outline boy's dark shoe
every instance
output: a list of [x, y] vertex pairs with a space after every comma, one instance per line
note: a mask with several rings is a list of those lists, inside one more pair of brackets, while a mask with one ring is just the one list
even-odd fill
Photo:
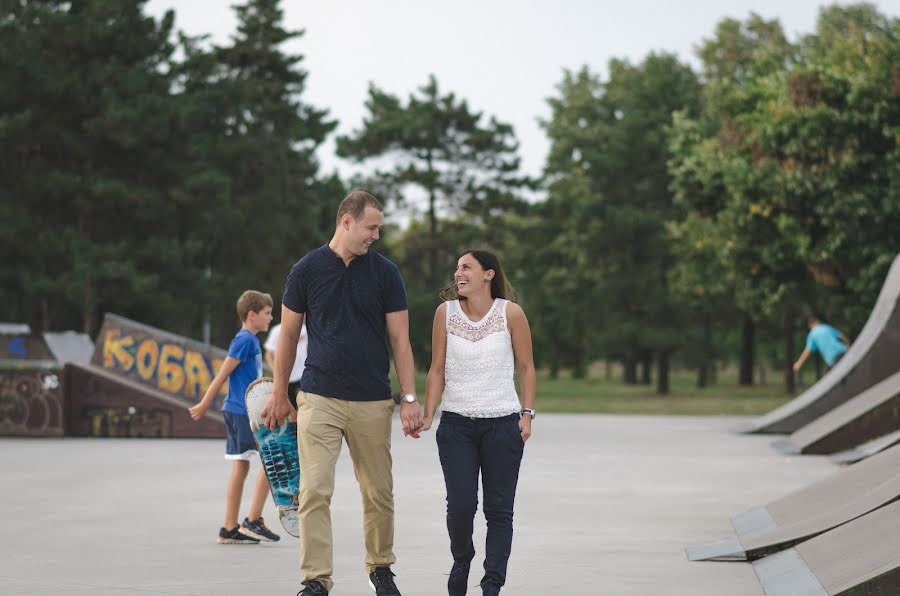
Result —
[[223, 527], [219, 530], [219, 535], [217, 541], [221, 544], [258, 544], [260, 540], [244, 534], [240, 532], [240, 528], [236, 527], [230, 531], [228, 531]]
[[259, 541], [276, 542], [280, 540], [280, 536], [267, 528], [262, 517], [261, 516], [258, 520], [251, 522], [246, 517], [241, 526], [240, 531], [243, 534], [252, 537]]
[[391, 571], [389, 567], [385, 566], [383, 567], [377, 567], [369, 576], [369, 585], [375, 592], [377, 596], [401, 596], [393, 579], [394, 575]]
[[450, 572], [447, 584], [449, 596], [465, 596], [467, 592], [467, 587], [469, 576], [470, 564], [462, 564], [454, 562]]
[[328, 591], [319, 581], [313, 581], [308, 584], [305, 587], [302, 591], [297, 594], [297, 596], [328, 596]]

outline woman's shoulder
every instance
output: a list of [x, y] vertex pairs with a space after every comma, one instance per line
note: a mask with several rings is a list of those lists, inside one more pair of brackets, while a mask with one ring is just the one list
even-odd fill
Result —
[[525, 317], [524, 311], [520, 305], [515, 302], [508, 300], [506, 300], [505, 310], [507, 318], [511, 320]]

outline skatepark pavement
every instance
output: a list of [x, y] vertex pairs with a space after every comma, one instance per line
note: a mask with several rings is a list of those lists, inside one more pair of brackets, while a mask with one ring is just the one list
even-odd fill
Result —
[[[759, 596], [764, 593], [749, 563], [689, 563], [684, 547], [732, 533], [729, 517], [835, 473], [839, 468], [821, 456], [781, 456], [770, 449], [771, 436], [730, 434], [729, 429], [748, 419], [729, 417], [657, 417], [538, 414], [522, 465], [516, 511], [513, 550], [504, 594], [513, 596], [548, 592], [570, 596]], [[65, 439], [1, 439], [0, 511], [4, 517], [0, 555], [0, 594], [131, 595], [204, 595], [295, 594], [300, 590], [297, 541], [281, 531], [270, 499], [264, 513], [271, 527], [283, 535], [279, 543], [248, 546], [221, 546], [214, 541], [223, 516], [228, 463], [223, 458], [224, 440]], [[399, 420], [394, 424], [393, 447], [395, 487], [397, 583], [404, 596], [441, 596], [451, 564], [444, 520], [444, 486], [432, 430], [418, 441], [402, 437]], [[335, 596], [371, 596], [365, 576], [360, 497], [346, 447], [339, 460], [333, 508]], [[480, 579], [485, 525], [480, 510], [476, 518], [476, 555], [469, 584], [475, 586]], [[245, 516], [253, 483], [247, 483], [240, 514]]]

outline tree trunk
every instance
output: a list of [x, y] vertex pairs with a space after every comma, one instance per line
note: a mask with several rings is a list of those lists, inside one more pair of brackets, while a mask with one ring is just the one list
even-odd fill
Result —
[[670, 350], [661, 350], [658, 352], [657, 375], [657, 394], [664, 395], [669, 394], [670, 388], [669, 379], [670, 357]]
[[572, 373], [572, 377], [576, 379], [584, 379], [587, 375], [587, 368], [585, 355], [583, 350], [578, 349], [574, 355], [574, 365]]
[[753, 385], [753, 373], [755, 357], [755, 323], [748, 313], [744, 313], [743, 316], [741, 334], [741, 349], [739, 373], [739, 385], [745, 386], [749, 386]]
[[633, 385], [637, 384], [637, 359], [633, 353], [626, 353], [623, 364], [623, 374], [625, 384]]
[[697, 388], [705, 388], [709, 383], [710, 371], [711, 363], [713, 358], [712, 337], [712, 316], [708, 313], [704, 313], [702, 318], [703, 334], [703, 342], [701, 348], [701, 361], [698, 369], [697, 384]]
[[645, 385], [652, 385], [653, 352], [648, 350], [643, 352], [641, 366], [641, 383]]
[[784, 378], [785, 384], [785, 391], [789, 394], [793, 394], [796, 388], [793, 367], [793, 363], [795, 347], [795, 319], [793, 306], [785, 307], [783, 324], [784, 342], [785, 351], [784, 358], [785, 374]]

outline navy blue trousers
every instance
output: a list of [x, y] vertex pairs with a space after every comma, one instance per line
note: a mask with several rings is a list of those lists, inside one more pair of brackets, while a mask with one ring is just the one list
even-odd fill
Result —
[[483, 496], [483, 509], [487, 525], [483, 583], [489, 581], [499, 586], [504, 585], [513, 536], [513, 514], [516, 489], [524, 445], [518, 425], [519, 415], [515, 414], [498, 418], [470, 418], [445, 411], [442, 415], [436, 436], [447, 492], [447, 524], [455, 572], [464, 570], [466, 576], [475, 552], [473, 541], [473, 523], [478, 504], [478, 478], [481, 473]]

